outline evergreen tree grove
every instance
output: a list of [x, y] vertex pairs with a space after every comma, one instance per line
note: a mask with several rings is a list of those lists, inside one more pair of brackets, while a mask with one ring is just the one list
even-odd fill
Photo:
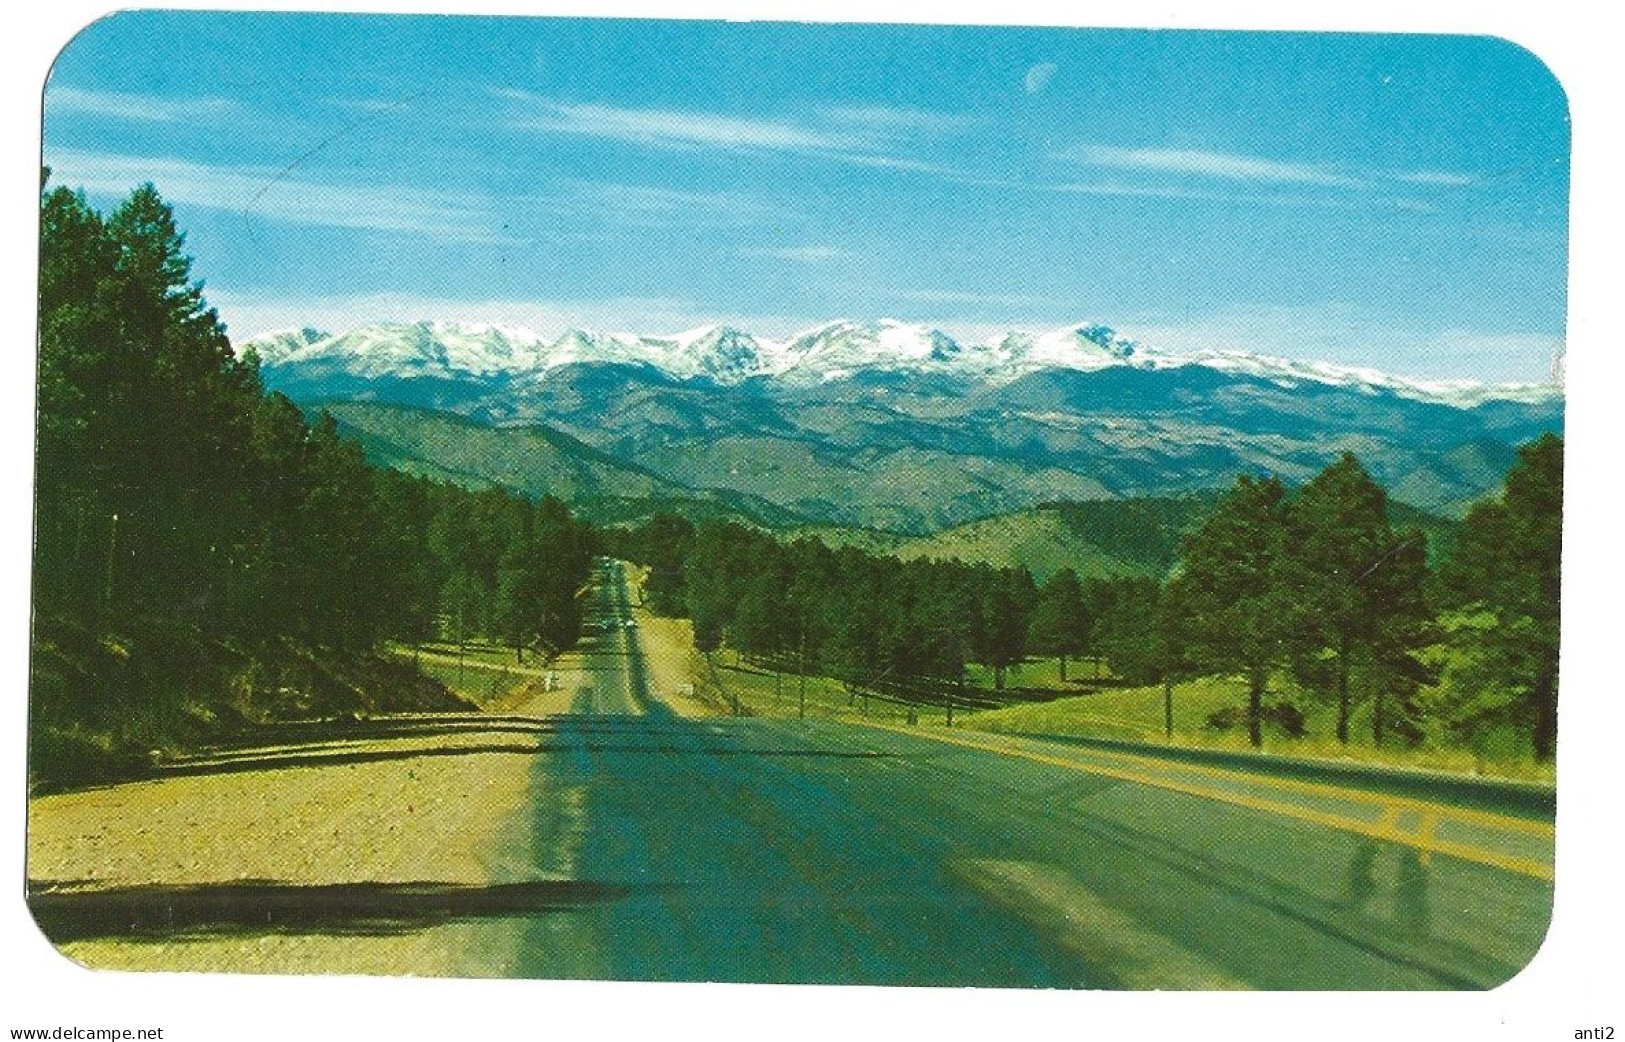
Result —
[[1081, 655], [1089, 645], [1090, 621], [1085, 608], [1082, 586], [1076, 573], [1071, 568], [1064, 568], [1051, 575], [1039, 589], [1030, 624], [1029, 643], [1031, 649], [1039, 653], [1054, 655], [1059, 659], [1060, 679], [1065, 682], [1068, 659]]
[[1286, 536], [1285, 515], [1286, 491], [1279, 481], [1243, 475], [1186, 543], [1181, 571], [1170, 584], [1168, 594], [1179, 616], [1187, 653], [1198, 666], [1212, 672], [1243, 674], [1248, 684], [1247, 723], [1250, 743], [1256, 747], [1262, 744], [1263, 695], [1271, 672], [1288, 661], [1293, 613], [1292, 599], [1282, 581]]
[[1452, 635], [1472, 663], [1456, 672], [1466, 700], [1453, 708], [1462, 731], [1508, 722], [1526, 730], [1537, 761], [1550, 761], [1556, 740], [1561, 580], [1563, 461], [1563, 439], [1551, 433], [1521, 448], [1499, 499], [1474, 506], [1465, 519], [1452, 553], [1441, 570], [1440, 585], [1444, 602], [1458, 613]]
[[1382, 695], [1391, 688], [1430, 679], [1412, 652], [1436, 639], [1431, 626], [1432, 613], [1423, 593], [1427, 578], [1425, 539], [1418, 530], [1395, 532], [1388, 519], [1386, 494], [1353, 455], [1346, 453], [1297, 492], [1286, 506], [1286, 539], [1280, 576], [1290, 592], [1296, 671], [1308, 687], [1325, 691], [1337, 702], [1336, 735], [1346, 745], [1357, 681], [1380, 706], [1374, 717], [1378, 737], [1383, 726]]
[[36, 629], [36, 730], [74, 734], [95, 707], [116, 705], [126, 720], [176, 718], [180, 700], [222, 700], [232, 683], [251, 690], [287, 640], [359, 661], [388, 640], [423, 640], [446, 623], [460, 631], [473, 627], [523, 644], [534, 637], [557, 648], [574, 641], [581, 620], [576, 592], [589, 570], [597, 540], [556, 501], [531, 502], [505, 492], [472, 492], [374, 468], [330, 416], [309, 419], [286, 397], [263, 392], [255, 357], [237, 355], [193, 275], [172, 211], [151, 184], [139, 187], [104, 220], [79, 193], [47, 185], [42, 190], [35, 575]]

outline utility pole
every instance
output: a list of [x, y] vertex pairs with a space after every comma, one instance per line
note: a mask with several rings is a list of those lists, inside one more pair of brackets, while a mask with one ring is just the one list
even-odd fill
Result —
[[798, 705], [798, 719], [805, 720], [807, 675], [806, 634], [804, 629], [800, 638], [799, 698]]
[[706, 652], [705, 657], [712, 680], [714, 684], [728, 694], [732, 707], [732, 714], [736, 717], [741, 716], [741, 706], [737, 686], [730, 688], [724, 684], [712, 658], [712, 652]]
[[111, 612], [114, 590], [115, 567], [117, 547], [117, 528], [119, 517], [117, 513], [113, 513], [110, 520], [109, 539], [104, 594], [104, 612], [110, 616]]

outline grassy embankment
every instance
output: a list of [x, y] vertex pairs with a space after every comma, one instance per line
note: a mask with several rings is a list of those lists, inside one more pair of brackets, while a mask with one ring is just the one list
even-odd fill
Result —
[[[1414, 747], [1393, 736], [1379, 746], [1372, 742], [1372, 707], [1360, 704], [1351, 715], [1351, 741], [1345, 746], [1335, 739], [1335, 707], [1315, 701], [1284, 677], [1272, 682], [1266, 703], [1289, 701], [1303, 713], [1306, 734], [1294, 738], [1273, 722], [1265, 725], [1263, 750], [1276, 755], [1339, 760], [1551, 783], [1554, 767], [1534, 763], [1524, 738], [1510, 731], [1490, 732], [1474, 748], [1456, 744], [1448, 736], [1424, 725], [1423, 741]], [[1054, 696], [990, 710], [955, 709], [953, 726], [993, 732], [1087, 736], [1165, 744], [1163, 691], [1160, 686], [1087, 690], [1097, 673], [1092, 662], [1069, 663], [1067, 683], [1060, 681], [1057, 661], [1034, 659], [1008, 670], [1005, 683], [1030, 698]], [[690, 669], [698, 697], [722, 713], [732, 712], [736, 701], [741, 715], [793, 719], [799, 714], [801, 677], [792, 672], [779, 675], [723, 648], [707, 663], [699, 653], [691, 654]], [[1229, 708], [1238, 714], [1246, 702], [1246, 686], [1241, 678], [1206, 677], [1181, 683], [1174, 688], [1174, 745], [1244, 751], [1250, 749], [1244, 722], [1220, 730], [1209, 723], [1210, 715]], [[918, 724], [942, 726], [947, 711], [937, 706], [912, 707], [874, 697], [852, 696], [841, 681], [821, 676], [806, 677], [806, 718], [907, 724], [912, 713]], [[976, 664], [966, 674], [970, 687], [992, 692], [992, 671]]]
[[[797, 718], [803, 714], [802, 682], [805, 678], [804, 714], [806, 719], [867, 721], [899, 724], [908, 723], [911, 711], [917, 719], [943, 721], [946, 711], [936, 707], [911, 707], [875, 696], [849, 693], [844, 682], [828, 677], [814, 675], [803, 678], [795, 673], [778, 674], [744, 659], [736, 652], [726, 648], [714, 653], [709, 662], [697, 652], [690, 653], [689, 668], [697, 699], [719, 713], [772, 718]], [[964, 711], [956, 709], [956, 723]]]
[[156, 764], [247, 735], [263, 725], [294, 720], [336, 719], [390, 712], [459, 711], [474, 707], [466, 700], [392, 656], [314, 646], [283, 637], [252, 642], [215, 638], [195, 627], [161, 620], [122, 620], [116, 632], [100, 634], [47, 615], [36, 620], [30, 666], [29, 779], [33, 791], [48, 791], [116, 781], [145, 774]]
[[[1356, 705], [1351, 715], [1349, 744], [1339, 743], [1335, 736], [1336, 706], [1316, 701], [1287, 679], [1278, 678], [1272, 682], [1265, 703], [1289, 701], [1303, 713], [1305, 734], [1294, 737], [1275, 724], [1265, 724], [1263, 750], [1278, 755], [1355, 761], [1390, 766], [1492, 776], [1548, 783], [1556, 777], [1552, 764], [1535, 764], [1525, 735], [1510, 729], [1490, 730], [1469, 747], [1424, 721], [1422, 741], [1413, 747], [1396, 736], [1377, 746], [1372, 738], [1373, 709], [1370, 704]], [[1161, 685], [1100, 691], [966, 715], [964, 727], [1010, 733], [1075, 735], [1165, 743], [1164, 696]], [[1204, 677], [1178, 684], [1174, 689], [1173, 745], [1238, 750], [1250, 749], [1244, 723], [1222, 730], [1209, 725], [1209, 717], [1217, 711], [1245, 706], [1247, 685], [1241, 677]]]
[[481, 641], [469, 641], [460, 648], [455, 642], [427, 642], [416, 647], [395, 645], [389, 649], [398, 659], [415, 664], [418, 671], [445, 686], [448, 690], [488, 711], [506, 711], [524, 702], [543, 690], [548, 667], [540, 656], [528, 651], [523, 663], [518, 663], [512, 647]]

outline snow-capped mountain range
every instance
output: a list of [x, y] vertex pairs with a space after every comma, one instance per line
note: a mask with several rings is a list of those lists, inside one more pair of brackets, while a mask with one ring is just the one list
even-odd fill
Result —
[[888, 320], [868, 324], [839, 319], [778, 341], [716, 324], [662, 337], [571, 329], [551, 340], [527, 329], [488, 324], [430, 322], [373, 324], [337, 335], [306, 328], [264, 334], [246, 341], [269, 370], [322, 369], [355, 378], [492, 378], [540, 380], [565, 365], [611, 363], [649, 366], [674, 379], [732, 385], [759, 378], [790, 386], [810, 386], [849, 378], [864, 372], [939, 374], [980, 383], [1001, 384], [1041, 370], [1166, 369], [1194, 366], [1289, 387], [1317, 384], [1467, 408], [1490, 401], [1543, 402], [1561, 398], [1562, 388], [1554, 384], [1487, 384], [1470, 381], [1428, 381], [1395, 376], [1369, 369], [1230, 351], [1167, 352], [1138, 343], [1101, 324], [1084, 324], [1038, 333], [1011, 331], [981, 341], [962, 342], [934, 327]]

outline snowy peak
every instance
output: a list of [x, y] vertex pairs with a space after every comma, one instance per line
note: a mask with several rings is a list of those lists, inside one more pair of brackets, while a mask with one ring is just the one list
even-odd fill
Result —
[[534, 366], [539, 342], [532, 333], [495, 326], [421, 322], [408, 324], [392, 323], [375, 324], [335, 336], [308, 329], [267, 334], [242, 345], [255, 350], [266, 367], [319, 364], [358, 376], [490, 375]]
[[331, 334], [308, 327], [294, 329], [278, 330], [262, 334], [243, 345], [243, 352], [252, 347], [263, 365], [281, 363], [302, 350], [329, 338]]
[[1007, 331], [978, 342], [963, 342], [937, 328], [887, 319], [870, 324], [838, 319], [776, 342], [724, 325], [709, 325], [662, 337], [571, 329], [550, 342], [526, 329], [494, 325], [429, 322], [372, 324], [335, 336], [312, 329], [282, 330], [247, 341], [267, 369], [306, 367], [309, 373], [340, 373], [353, 378], [489, 378], [507, 376], [539, 380], [560, 366], [576, 364], [648, 365], [672, 378], [728, 385], [764, 378], [802, 387], [845, 379], [864, 371], [942, 374], [969, 381], [999, 385], [1042, 370], [1165, 369], [1195, 366], [1291, 388], [1311, 383], [1469, 408], [1490, 401], [1543, 402], [1562, 397], [1555, 385], [1486, 385], [1468, 381], [1427, 381], [1402, 378], [1369, 369], [1217, 350], [1178, 354], [1147, 347], [1101, 324], [1079, 324], [1045, 332]]
[[751, 334], [727, 326], [707, 326], [675, 335], [664, 357], [664, 368], [673, 375], [689, 378], [708, 378], [719, 383], [736, 383], [774, 370], [776, 361]]
[[880, 323], [878, 340], [882, 357], [892, 357], [921, 365], [938, 366], [950, 366], [962, 357], [964, 350], [956, 340], [940, 330], [887, 319]]
[[570, 329], [547, 346], [529, 369], [545, 371], [562, 365], [582, 363], [654, 364], [648, 342], [641, 338], [628, 334], [595, 332], [581, 329]]
[[1555, 384], [1516, 383], [1485, 384], [1469, 380], [1427, 380], [1401, 377], [1368, 368], [1344, 366], [1326, 362], [1299, 360], [1234, 351], [1206, 350], [1181, 358], [1181, 364], [1196, 365], [1236, 375], [1265, 380], [1284, 387], [1318, 384], [1354, 390], [1369, 394], [1390, 393], [1403, 397], [1469, 408], [1491, 401], [1534, 403], [1550, 401], [1562, 396], [1561, 387]]
[[1007, 334], [999, 343], [1006, 356], [1004, 366], [1026, 372], [1050, 368], [1092, 370], [1121, 365], [1149, 366], [1154, 364], [1150, 356], [1134, 341], [1122, 336], [1108, 326], [1092, 324], [1059, 329], [1034, 336], [1019, 333]]
[[1080, 350], [1087, 352], [1095, 352], [1120, 361], [1127, 361], [1133, 358], [1140, 347], [1135, 341], [1122, 336], [1109, 327], [1101, 325], [1085, 325], [1067, 331], [1068, 337]]
[[[788, 363], [784, 376], [803, 382], [839, 379], [861, 370], [930, 371], [946, 372], [967, 370], [965, 348], [952, 337], [938, 329], [886, 319], [874, 325], [863, 325], [844, 320], [825, 324], [792, 337], [783, 351]], [[982, 367], [972, 362], [969, 367], [980, 373]]]

